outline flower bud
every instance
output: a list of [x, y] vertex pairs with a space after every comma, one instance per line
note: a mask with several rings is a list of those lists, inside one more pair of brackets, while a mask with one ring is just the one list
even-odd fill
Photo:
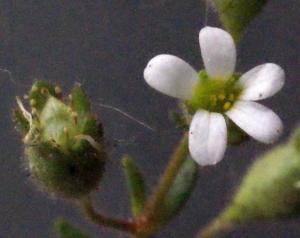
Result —
[[243, 224], [255, 221], [263, 221], [285, 219], [300, 216], [300, 153], [294, 145], [293, 140], [288, 143], [277, 147], [267, 153], [256, 161], [248, 171], [232, 200], [225, 210], [220, 214], [216, 220], [200, 233], [198, 237], [211, 237], [236, 225]]
[[25, 153], [28, 159], [29, 168], [31, 173], [43, 186], [56, 195], [68, 198], [78, 198], [87, 194], [96, 189], [104, 171], [106, 159], [106, 153], [103, 144], [103, 137], [101, 124], [99, 125], [94, 115], [91, 115], [90, 104], [83, 91], [80, 86], [75, 86], [70, 96], [69, 104], [63, 103], [61, 92], [58, 87], [54, 88], [51, 84], [41, 81], [37, 81], [32, 87], [29, 93], [29, 104], [31, 108], [29, 113], [25, 108], [18, 97], [17, 100], [20, 110], [15, 110], [15, 118], [20, 126], [24, 136], [23, 140], [25, 147]]

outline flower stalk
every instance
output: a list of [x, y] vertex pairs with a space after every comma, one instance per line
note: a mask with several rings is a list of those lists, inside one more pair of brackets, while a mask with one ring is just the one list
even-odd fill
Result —
[[164, 210], [165, 202], [168, 194], [174, 183], [174, 182], [186, 159], [189, 154], [188, 143], [188, 133], [185, 133], [169, 164], [156, 189], [154, 193], [145, 206], [145, 212], [141, 216], [137, 218], [137, 224], [139, 224], [138, 228], [140, 235], [145, 236], [145, 234], [150, 234], [158, 229], [163, 221], [161, 221], [162, 214]]
[[102, 215], [97, 212], [94, 208], [92, 204], [92, 201], [90, 196], [87, 196], [83, 197], [79, 200], [80, 206], [83, 211], [87, 217], [89, 217], [92, 221], [94, 224], [102, 226], [112, 228], [125, 231], [133, 234], [136, 233], [136, 225], [135, 223], [123, 220], [109, 218]]

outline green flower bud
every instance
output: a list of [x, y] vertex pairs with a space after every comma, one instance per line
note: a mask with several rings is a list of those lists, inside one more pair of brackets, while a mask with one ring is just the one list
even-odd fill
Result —
[[15, 110], [15, 119], [19, 123], [24, 136], [23, 141], [25, 145], [25, 153], [28, 158], [29, 168], [32, 175], [44, 186], [56, 195], [62, 196], [68, 198], [78, 198], [87, 194], [96, 189], [104, 171], [106, 159], [106, 154], [103, 142], [102, 126], [97, 121], [94, 115], [91, 115], [90, 104], [81, 87], [76, 85], [69, 97], [69, 106], [62, 101], [61, 91], [58, 87], [54, 88], [51, 84], [39, 81], [33, 85], [28, 96], [31, 112], [26, 110], [18, 97], [17, 100], [20, 110]]
[[252, 165], [233, 198], [231, 202], [223, 212], [219, 216], [216, 220], [200, 233], [199, 237], [213, 237], [217, 234], [236, 225], [248, 223], [253, 221], [264, 220], [269, 220], [288, 219], [292, 217], [298, 217], [300, 213], [300, 153], [295, 147], [293, 143], [288, 143], [274, 149], [260, 158]]
[[241, 35], [254, 17], [259, 13], [269, 0], [212, 0], [218, 11], [222, 22], [225, 27], [227, 32], [231, 34], [236, 44], [237, 43]]

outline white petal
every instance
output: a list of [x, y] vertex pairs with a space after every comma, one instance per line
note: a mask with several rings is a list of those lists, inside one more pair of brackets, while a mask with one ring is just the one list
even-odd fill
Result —
[[194, 116], [191, 123], [189, 131], [189, 147], [190, 153], [194, 160], [198, 163], [203, 166], [208, 165], [213, 165], [220, 161], [223, 158], [227, 144], [227, 132], [225, 120], [221, 114], [217, 113], [211, 113], [205, 110], [199, 109]]
[[207, 73], [210, 78], [227, 80], [231, 77], [234, 71], [236, 62], [236, 50], [235, 45], [233, 39], [229, 33], [219, 28], [205, 27], [200, 32], [199, 37], [201, 52], [205, 67]]
[[238, 126], [248, 134], [257, 140], [264, 143], [271, 143], [278, 139], [283, 129], [283, 125], [280, 119], [274, 112], [258, 103], [250, 101], [241, 101], [236, 102], [230, 110], [226, 112], [226, 115]]
[[144, 71], [144, 77], [146, 81], [150, 86], [159, 91], [167, 95], [177, 98], [187, 100], [192, 98], [193, 94], [193, 90], [199, 80], [198, 73], [187, 63], [181, 59], [175, 56], [163, 54], [155, 57], [150, 60], [146, 67]]
[[285, 75], [283, 69], [277, 65], [272, 63], [268, 63], [266, 64], [260, 65], [254, 68], [242, 75], [241, 78], [236, 82], [244, 87], [244, 91], [240, 97], [240, 99], [245, 100], [258, 100], [267, 98], [275, 94], [281, 89], [284, 84]]

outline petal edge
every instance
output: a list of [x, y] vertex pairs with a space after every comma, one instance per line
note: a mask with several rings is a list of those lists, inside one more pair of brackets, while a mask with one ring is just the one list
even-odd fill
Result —
[[227, 80], [231, 77], [234, 72], [235, 67], [236, 63], [236, 50], [233, 38], [231, 36], [229, 33], [219, 28], [206, 27], [201, 30], [199, 34], [199, 38], [201, 53], [204, 63], [206, 71], [209, 77], [213, 79], [218, 79]]
[[272, 96], [278, 92], [282, 88], [284, 84], [285, 76], [283, 69], [279, 66], [275, 64], [271, 63], [265, 63], [267, 64], [260, 65], [255, 67], [241, 76], [237, 83], [244, 87], [244, 91], [240, 97], [240, 99], [245, 100], [261, 100]]
[[282, 121], [280, 119], [273, 111], [266, 107], [262, 105], [255, 102], [249, 101], [243, 101], [241, 100], [236, 102], [230, 110], [226, 112], [226, 115], [238, 126], [248, 134], [255, 139], [261, 142], [266, 143], [272, 143], [276, 141], [282, 133], [283, 127]]
[[199, 78], [198, 74], [188, 63], [181, 59], [177, 57], [172, 55], [163, 54], [155, 57], [150, 60], [147, 65], [144, 71], [144, 78], [147, 83], [152, 87], [157, 90], [169, 96], [181, 99], [187, 100], [192, 98], [193, 94], [193, 89], [198, 82]]
[[194, 116], [191, 123], [189, 131], [189, 147], [190, 153], [193, 158], [196, 162], [202, 166], [213, 165], [220, 161], [223, 157], [226, 149], [227, 143], [227, 130], [225, 120], [221, 114], [217, 113], [211, 113], [205, 110], [199, 109]]

